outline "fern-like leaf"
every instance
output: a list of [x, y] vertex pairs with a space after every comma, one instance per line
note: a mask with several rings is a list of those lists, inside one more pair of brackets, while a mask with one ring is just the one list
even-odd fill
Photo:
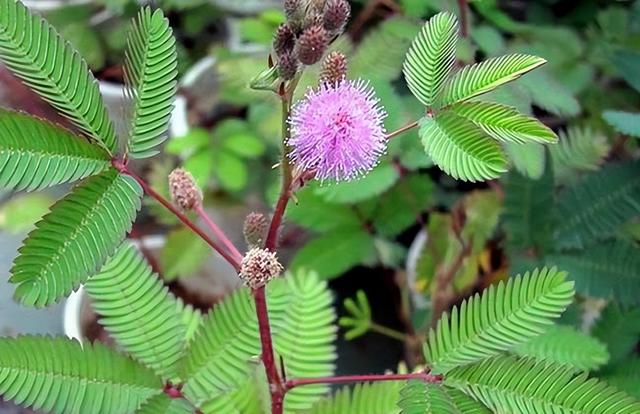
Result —
[[571, 127], [566, 130], [560, 132], [559, 145], [549, 147], [552, 162], [553, 162], [555, 175], [560, 183], [569, 183], [580, 173], [598, 170], [609, 152], [610, 146], [606, 137], [602, 134], [596, 132], [589, 128]]
[[507, 162], [500, 146], [479, 128], [462, 118], [450, 112], [443, 112], [434, 118], [429, 116], [423, 118], [420, 122], [419, 134], [427, 153], [440, 168], [452, 177], [466, 181], [478, 181], [495, 178], [502, 172], [506, 171]]
[[0, 60], [32, 89], [50, 103], [64, 116], [68, 118], [80, 129], [111, 153], [116, 150], [117, 140], [112, 122], [109, 118], [98, 89], [98, 85], [81, 56], [64, 40], [59, 35], [51, 25], [40, 17], [31, 14], [21, 2], [16, 0], [0, 0]]
[[159, 394], [146, 401], [135, 413], [138, 414], [193, 414], [193, 409], [185, 399], [173, 399], [165, 394]]
[[99, 343], [82, 345], [70, 339], [31, 336], [24, 336], [13, 339], [0, 338], [0, 395], [7, 400], [13, 400], [16, 404], [42, 411], [63, 414], [75, 413], [118, 414], [133, 412], [141, 403], [153, 396], [162, 392], [162, 382], [151, 370]]
[[513, 348], [544, 332], [553, 319], [559, 317], [573, 299], [573, 283], [565, 280], [566, 274], [555, 269], [543, 269], [509, 279], [507, 283], [501, 282], [486, 289], [481, 296], [477, 295], [463, 302], [459, 309], [454, 307], [450, 316], [445, 313], [441, 318], [435, 330], [431, 330], [428, 341], [424, 349], [426, 358], [429, 362], [434, 373], [445, 373], [458, 366], [474, 362]]
[[59, 184], [75, 181], [100, 172], [110, 165], [108, 154], [100, 148], [91, 144], [60, 127], [43, 120], [37, 119], [22, 113], [17, 113], [0, 109], [0, 187], [21, 191], [21, 190], [32, 191]]
[[640, 213], [640, 162], [628, 162], [608, 165], [600, 170], [587, 176], [578, 183], [567, 189], [560, 195], [555, 209], [558, 215], [558, 224], [555, 231], [558, 247], [571, 248], [580, 248], [595, 241], [609, 237], [625, 222]]
[[579, 370], [585, 371], [594, 370], [607, 363], [609, 356], [605, 345], [595, 338], [578, 331], [574, 327], [558, 325], [550, 327], [545, 333], [514, 349], [515, 353], [521, 356], [527, 356], [560, 364], [574, 367]]
[[414, 40], [404, 62], [404, 72], [408, 88], [419, 101], [428, 107], [432, 107], [438, 98], [447, 79], [455, 61], [455, 51], [458, 34], [458, 23], [456, 17], [452, 14], [444, 12], [436, 15], [426, 22], [419, 34]]
[[444, 88], [442, 102], [445, 106], [460, 102], [488, 92], [496, 88], [501, 85], [514, 80], [526, 73], [546, 63], [546, 60], [539, 57], [525, 54], [512, 54], [486, 60], [482, 62], [465, 67], [454, 75]]
[[565, 269], [573, 275], [576, 283], [576, 290], [582, 294], [605, 298], [614, 298], [624, 305], [640, 304], [640, 248], [631, 242], [622, 240], [617, 240], [597, 244], [578, 251], [552, 255], [547, 257], [547, 262]]
[[504, 413], [569, 413], [592, 414], [634, 414], [640, 412], [640, 403], [624, 393], [594, 378], [588, 379], [586, 374], [574, 375], [573, 368], [532, 359], [520, 359], [502, 356], [486, 360], [480, 363], [457, 368], [448, 373], [445, 384], [458, 388], [474, 398], [479, 400], [495, 412]]
[[455, 406], [446, 392], [443, 386], [439, 384], [426, 383], [419, 380], [411, 380], [406, 382], [401, 391], [400, 399], [397, 403], [401, 410], [401, 414], [456, 414], [460, 413]]
[[100, 272], [89, 279], [84, 287], [91, 298], [92, 307], [101, 316], [100, 323], [127, 353], [155, 371], [164, 378], [176, 383], [180, 382], [177, 364], [185, 347], [186, 328], [182, 321], [182, 313], [177, 302], [143, 258], [131, 244], [125, 242], [105, 264]]
[[51, 304], [75, 289], [91, 275], [97, 272], [122, 241], [129, 230], [141, 203], [142, 190], [138, 183], [130, 177], [118, 173], [115, 169], [111, 168], [100, 174], [93, 176], [77, 187], [68, 195], [52, 207], [51, 212], [36, 224], [36, 229], [29, 233], [13, 265], [11, 282], [18, 285], [15, 292], [15, 297], [26, 305], [43, 306]]
[[640, 137], [640, 113], [634, 113], [622, 111], [607, 110], [603, 112], [603, 117], [617, 132], [634, 137]]
[[487, 407], [480, 402], [472, 398], [465, 394], [461, 391], [453, 388], [445, 387], [444, 390], [449, 396], [453, 404], [458, 411], [455, 413], [466, 414], [490, 414], [491, 412]]
[[451, 107], [450, 110], [462, 117], [470, 121], [495, 139], [506, 142], [526, 143], [531, 141], [545, 143], [554, 143], [558, 141], [558, 138], [554, 132], [536, 119], [519, 113], [515, 108], [495, 103], [476, 101], [471, 102], [462, 102]]
[[352, 387], [345, 387], [337, 391], [331, 396], [317, 402], [306, 414], [398, 414], [400, 411], [397, 405], [403, 383], [399, 381], [383, 381], [385, 382], [364, 383], [360, 383]]
[[134, 109], [128, 145], [128, 150], [131, 157], [136, 158], [147, 158], [158, 153], [157, 147], [165, 140], [176, 91], [177, 59], [175, 40], [168, 22], [160, 10], [151, 11], [150, 7], [144, 7], [139, 13], [133, 24], [127, 40], [127, 49], [125, 55], [125, 69], [126, 79], [131, 88], [134, 99]]

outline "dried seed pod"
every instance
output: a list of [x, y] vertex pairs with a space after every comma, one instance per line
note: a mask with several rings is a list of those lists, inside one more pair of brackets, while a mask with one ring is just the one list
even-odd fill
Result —
[[324, 28], [329, 32], [335, 34], [342, 32], [349, 18], [351, 10], [349, 3], [345, 0], [328, 0], [325, 6], [323, 17]]
[[333, 51], [327, 55], [323, 61], [320, 76], [320, 81], [332, 84], [342, 81], [346, 77], [347, 69], [347, 59], [345, 55], [338, 51]]
[[269, 222], [263, 214], [252, 212], [245, 218], [243, 229], [243, 233], [246, 241], [249, 246], [254, 247], [261, 246], [264, 242]]
[[292, 53], [296, 41], [295, 36], [292, 30], [289, 26], [285, 24], [281, 24], [276, 31], [273, 43], [273, 47], [275, 51], [278, 56], [288, 53]]
[[271, 280], [280, 275], [283, 271], [283, 267], [278, 260], [275, 252], [260, 248], [253, 248], [245, 254], [241, 264], [240, 277], [245, 283], [249, 287], [254, 290], [264, 286]]
[[316, 25], [306, 29], [299, 38], [296, 47], [297, 55], [300, 62], [306, 65], [311, 65], [317, 62], [321, 59], [328, 44], [328, 35], [326, 30], [320, 25]]
[[168, 178], [171, 197], [174, 203], [183, 210], [190, 210], [202, 202], [202, 194], [193, 177], [189, 172], [181, 168], [176, 168], [170, 173]]

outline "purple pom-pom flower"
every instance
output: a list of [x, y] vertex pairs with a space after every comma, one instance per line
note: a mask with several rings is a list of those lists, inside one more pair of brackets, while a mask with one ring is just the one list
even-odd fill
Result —
[[336, 83], [323, 83], [316, 89], [309, 89], [303, 99], [299, 101], [293, 109], [289, 121], [291, 135], [287, 143], [290, 147], [290, 159], [302, 170], [315, 172], [315, 177], [320, 180], [342, 181], [358, 178], [372, 169], [378, 162], [380, 156], [386, 152], [387, 144], [383, 122], [386, 114], [373, 90], [365, 80], [343, 80]]

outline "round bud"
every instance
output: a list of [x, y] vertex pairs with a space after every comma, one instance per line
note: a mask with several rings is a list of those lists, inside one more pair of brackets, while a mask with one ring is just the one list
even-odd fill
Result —
[[248, 245], [252, 247], [260, 246], [263, 244], [269, 223], [264, 214], [252, 212], [246, 217], [243, 228], [244, 237]]
[[176, 168], [170, 173], [168, 178], [171, 197], [174, 203], [183, 210], [190, 210], [202, 202], [202, 195], [200, 190], [197, 186], [193, 177], [189, 172], [181, 168]]
[[277, 55], [279, 56], [285, 53], [291, 53], [295, 45], [295, 36], [293, 32], [289, 26], [285, 24], [281, 24], [276, 31], [273, 43], [273, 47]]
[[328, 0], [325, 6], [323, 17], [324, 28], [329, 32], [334, 33], [341, 33], [346, 24], [350, 14], [351, 9], [347, 0]]
[[271, 280], [282, 274], [283, 268], [277, 258], [276, 253], [265, 249], [257, 248], [251, 248], [245, 255], [241, 263], [240, 277], [245, 283], [249, 287], [254, 290], [264, 286]]
[[278, 66], [278, 72], [280, 76], [283, 80], [290, 80], [294, 78], [298, 70], [298, 60], [290, 53], [284, 53], [279, 57]]
[[306, 65], [312, 65], [319, 61], [323, 55], [328, 43], [328, 35], [325, 29], [319, 25], [315, 25], [306, 29], [299, 38], [297, 44], [297, 55], [300, 62]]
[[294, 32], [296, 32], [301, 29], [304, 19], [306, 13], [304, 3], [303, 5], [303, 0], [284, 0], [284, 10], [287, 22]]
[[320, 81], [332, 84], [338, 83], [346, 77], [347, 71], [347, 59], [345, 55], [338, 51], [333, 51], [327, 55], [323, 61], [320, 76]]

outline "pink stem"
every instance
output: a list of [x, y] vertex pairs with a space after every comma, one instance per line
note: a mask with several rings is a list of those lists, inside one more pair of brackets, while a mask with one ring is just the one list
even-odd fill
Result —
[[204, 210], [202, 204], [197, 204], [194, 208], [194, 210], [207, 226], [213, 233], [214, 235], [226, 248], [236, 259], [240, 263], [242, 260], [243, 256], [235, 246], [228, 238], [222, 230], [218, 226], [208, 215]]

